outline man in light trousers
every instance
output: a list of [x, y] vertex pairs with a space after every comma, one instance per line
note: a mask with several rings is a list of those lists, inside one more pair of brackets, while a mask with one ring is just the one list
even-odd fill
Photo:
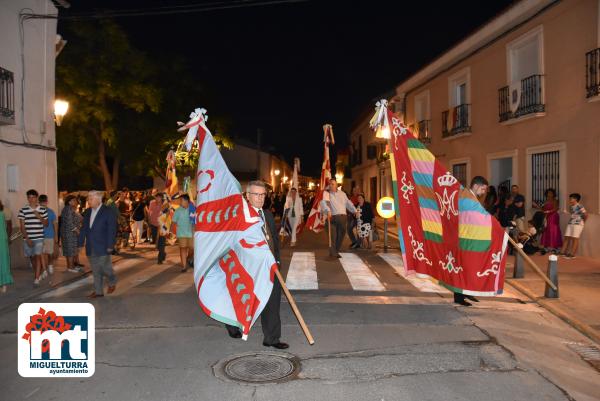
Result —
[[[357, 210], [347, 196], [345, 192], [338, 190], [337, 181], [332, 177], [329, 182], [329, 200], [322, 201], [321, 208], [331, 221], [331, 245], [329, 253], [331, 258], [332, 257], [342, 258], [339, 253], [347, 228], [347, 221], [346, 210], [355, 215], [357, 215]], [[323, 199], [327, 199], [325, 195]]]

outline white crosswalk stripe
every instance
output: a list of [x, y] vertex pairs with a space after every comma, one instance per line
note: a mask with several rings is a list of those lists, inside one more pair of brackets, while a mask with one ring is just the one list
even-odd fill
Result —
[[[87, 286], [92, 286], [93, 282], [93, 275], [91, 274], [85, 278], [63, 286], [51, 291], [49, 291], [41, 295], [41, 298], [45, 299], [46, 298], [59, 297], [63, 296], [68, 293], [77, 289]], [[131, 259], [121, 260], [113, 266], [113, 271], [117, 273], [121, 272], [130, 267], [136, 264], [140, 263], [140, 259], [134, 258]]]
[[421, 292], [444, 293], [451, 293], [447, 289], [436, 284], [429, 279], [416, 277], [415, 275], [407, 275], [404, 270], [403, 263], [401, 255], [393, 253], [378, 253], [377, 255], [389, 264], [396, 272], [410, 283]]
[[347, 275], [353, 289], [359, 291], [384, 291], [386, 290], [374, 273], [358, 255], [351, 253], [339, 253], [343, 257], [339, 259], [343, 268]]
[[316, 290], [319, 288], [318, 283], [316, 266], [315, 253], [313, 252], [294, 252], [291, 259], [286, 280], [286, 284], [289, 289], [296, 290]]

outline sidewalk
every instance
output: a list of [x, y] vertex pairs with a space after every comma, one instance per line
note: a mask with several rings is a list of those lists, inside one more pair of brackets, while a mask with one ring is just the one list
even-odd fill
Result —
[[[506, 283], [565, 321], [591, 339], [600, 345], [600, 260], [579, 256], [573, 259], [558, 258], [558, 277], [559, 299], [544, 298], [545, 283], [535, 271], [525, 263], [525, 277], [520, 279], [513, 279], [514, 256], [508, 255], [506, 267]], [[394, 219], [388, 219], [388, 246], [398, 247], [398, 241], [396, 223]], [[547, 271], [549, 253], [543, 256], [536, 254], [531, 257], [543, 272]], [[383, 219], [376, 217], [377, 226], [381, 230], [380, 241], [375, 242], [378, 246], [383, 244]]]
[[[14, 269], [11, 271], [14, 280], [14, 284], [8, 286], [7, 292], [0, 295], [0, 313], [18, 308], [20, 304], [29, 300], [37, 298], [42, 294], [55, 288], [72, 282], [91, 274], [91, 270], [84, 251], [79, 256], [80, 262], [84, 265], [82, 273], [72, 273], [67, 271], [65, 257], [61, 256], [54, 262], [54, 274], [42, 281], [38, 287], [33, 287], [33, 281], [34, 277], [32, 269], [26, 267]], [[154, 247], [149, 244], [139, 244], [135, 250], [127, 249], [122, 250], [120, 254], [113, 257], [113, 265], [124, 259], [135, 258], [141, 253], [154, 251]]]

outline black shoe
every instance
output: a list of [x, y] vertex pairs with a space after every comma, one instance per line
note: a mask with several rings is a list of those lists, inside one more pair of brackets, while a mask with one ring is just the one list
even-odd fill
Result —
[[188, 259], [187, 261], [187, 265], [191, 268], [195, 267], [194, 266], [193, 259]]
[[338, 258], [342, 258], [342, 257], [339, 253], [335, 256]]
[[233, 338], [238, 339], [242, 337], [242, 335], [241, 331], [237, 330], [239, 331], [235, 332], [228, 331], [229, 336]]
[[288, 344], [283, 342], [279, 342], [272, 344], [270, 344], [263, 342], [263, 346], [268, 347], [273, 347], [277, 349], [285, 349], [289, 348], [289, 346]]
[[161, 260], [160, 259], [157, 263], [157, 264], [162, 265], [164, 262]]
[[472, 304], [464, 300], [460, 301], [455, 301], [456, 304], [461, 305], [467, 307], [473, 306], [472, 305]]
[[464, 295], [464, 297], [471, 301], [475, 302], [479, 302], [479, 300], [475, 297], [471, 295]]
[[360, 247], [360, 244], [358, 243], [353, 243], [350, 247], [350, 249], [356, 249]]

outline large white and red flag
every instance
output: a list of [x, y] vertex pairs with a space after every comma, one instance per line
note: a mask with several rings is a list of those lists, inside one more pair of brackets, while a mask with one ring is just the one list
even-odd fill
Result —
[[324, 229], [326, 220], [326, 214], [321, 213], [320, 206], [322, 199], [323, 201], [324, 188], [326, 188], [331, 177], [331, 169], [329, 153], [329, 145], [334, 143], [334, 137], [332, 127], [329, 123], [323, 126], [324, 134], [324, 156], [320, 181], [320, 186], [313, 202], [312, 208], [306, 221], [305, 226], [316, 233], [320, 232]]
[[194, 266], [194, 279], [200, 305], [204, 312], [215, 320], [240, 328], [245, 339], [254, 323], [266, 304], [272, 291], [275, 272], [277, 265], [262, 231], [263, 222], [257, 213], [242, 196], [241, 186], [228, 169], [206, 124], [206, 109], [196, 109], [190, 116], [189, 122], [181, 125], [180, 131], [189, 130], [185, 142], [188, 152], [197, 138], [199, 149], [199, 157], [196, 178], [197, 182]]

